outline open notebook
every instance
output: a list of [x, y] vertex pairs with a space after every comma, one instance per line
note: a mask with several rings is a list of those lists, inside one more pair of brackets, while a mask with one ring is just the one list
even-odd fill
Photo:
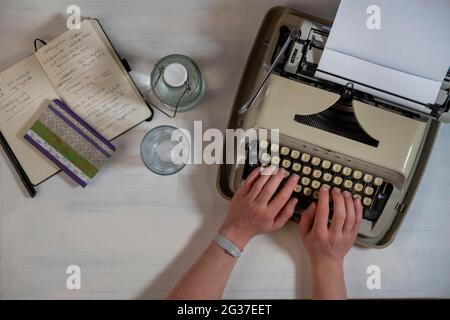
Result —
[[80, 30], [70, 30], [60, 35], [29, 57], [0, 73], [0, 129], [33, 184], [37, 185], [60, 170], [60, 169], [41, 154], [23, 138], [25, 130], [29, 129], [33, 118], [40, 108], [45, 107], [49, 100], [60, 98], [84, 120], [109, 140], [113, 139], [145, 120], [151, 118], [152, 112], [143, 99], [97, 20], [89, 19], [82, 21]]

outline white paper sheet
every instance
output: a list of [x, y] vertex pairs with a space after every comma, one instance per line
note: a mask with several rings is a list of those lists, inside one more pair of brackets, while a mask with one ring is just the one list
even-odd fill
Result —
[[[358, 86], [358, 89], [395, 102], [405, 104], [421, 111], [429, 111], [426, 107], [386, 95], [370, 87], [387, 91], [426, 104], [435, 102], [445, 75], [450, 65], [450, 0], [395, 0], [342, 0], [323, 54], [317, 69], [367, 85], [368, 87]], [[367, 26], [367, 20], [371, 14], [367, 14], [367, 9], [371, 4], [380, 7], [380, 29], [370, 30]], [[344, 84], [349, 82], [318, 71], [315, 76]]]

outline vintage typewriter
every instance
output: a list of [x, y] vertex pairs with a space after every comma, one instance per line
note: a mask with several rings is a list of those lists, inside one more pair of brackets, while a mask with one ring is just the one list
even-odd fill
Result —
[[[244, 153], [237, 152], [235, 164], [222, 164], [219, 170], [218, 186], [223, 196], [230, 198], [254, 167], [274, 164], [301, 176], [293, 195], [299, 198], [299, 204], [293, 219], [298, 221], [303, 209], [318, 198], [318, 190], [323, 184], [349, 191], [356, 197], [360, 197], [364, 206], [364, 217], [356, 243], [372, 247], [384, 247], [392, 241], [408, 209], [425, 168], [441, 121], [448, 118], [449, 101], [448, 94], [448, 74], [444, 84], [440, 103], [430, 106], [431, 112], [426, 115], [398, 104], [390, 103], [364, 91], [356, 89], [351, 82], [344, 85], [317, 78], [315, 74], [329, 34], [331, 23], [284, 7], [275, 7], [266, 15], [249, 57], [227, 128], [256, 128], [279, 129], [279, 141], [272, 142], [269, 137], [259, 137], [255, 140], [241, 139], [237, 145], [244, 144]], [[257, 162], [248, 160], [256, 154]]]

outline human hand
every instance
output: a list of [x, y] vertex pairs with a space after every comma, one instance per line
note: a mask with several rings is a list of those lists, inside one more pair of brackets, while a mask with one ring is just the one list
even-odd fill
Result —
[[341, 192], [337, 189], [333, 189], [331, 192], [334, 207], [332, 221], [330, 225], [328, 224], [329, 216], [329, 206], [330, 196], [329, 187], [324, 186], [320, 189], [319, 198], [317, 205], [313, 203], [310, 207], [306, 209], [302, 215], [299, 227], [301, 237], [313, 263], [323, 261], [332, 261], [337, 263], [341, 263], [355, 241], [362, 219], [363, 208], [360, 199], [353, 199], [351, 194], [347, 191]]
[[235, 194], [231, 201], [228, 214], [219, 232], [242, 250], [245, 246], [254, 236], [280, 229], [289, 219], [293, 214], [296, 205], [298, 201], [296, 198], [291, 198], [292, 193], [299, 179], [299, 175], [291, 175], [275, 197], [272, 197], [281, 183], [284, 179], [284, 169], [279, 169], [275, 167], [269, 167], [267, 168], [257, 168], [251, 172], [241, 187]]
[[314, 203], [303, 212], [299, 226], [300, 234], [310, 258], [313, 283], [313, 298], [326, 299], [346, 299], [346, 293], [343, 266], [343, 260], [355, 241], [362, 219], [363, 208], [360, 199], [353, 199], [350, 193], [346, 191], [343, 193], [336, 189], [331, 192], [333, 201], [333, 215], [331, 225], [328, 224], [329, 216], [329, 187], [322, 187], [319, 194], [319, 199], [317, 205]]

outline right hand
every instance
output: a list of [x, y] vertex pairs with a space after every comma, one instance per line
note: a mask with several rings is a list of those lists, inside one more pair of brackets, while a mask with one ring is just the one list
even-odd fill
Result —
[[332, 220], [331, 224], [328, 223], [329, 219], [329, 206], [330, 196], [329, 187], [323, 186], [320, 190], [318, 204], [314, 203], [303, 212], [299, 226], [300, 234], [313, 265], [320, 264], [332, 264], [341, 265], [345, 256], [352, 246], [357, 236], [362, 219], [363, 208], [360, 199], [353, 199], [350, 193], [346, 191], [342, 193], [337, 189], [333, 189], [331, 193], [334, 207]]

